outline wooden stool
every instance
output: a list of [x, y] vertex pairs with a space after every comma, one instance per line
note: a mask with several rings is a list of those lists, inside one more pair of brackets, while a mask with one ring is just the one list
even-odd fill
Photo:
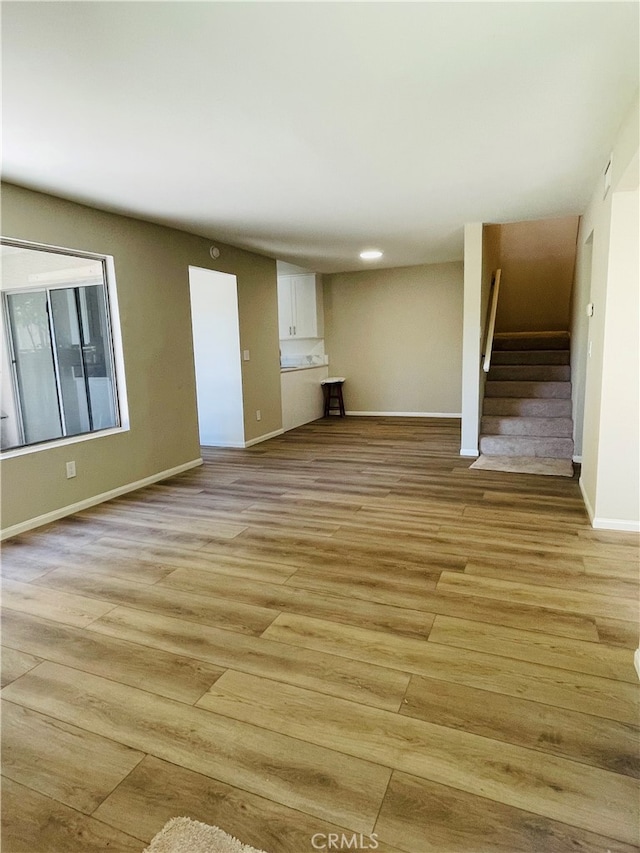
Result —
[[321, 381], [324, 399], [324, 416], [328, 417], [332, 411], [338, 411], [340, 417], [345, 417], [345, 412], [342, 391], [342, 386], [345, 380], [345, 377], [330, 377]]

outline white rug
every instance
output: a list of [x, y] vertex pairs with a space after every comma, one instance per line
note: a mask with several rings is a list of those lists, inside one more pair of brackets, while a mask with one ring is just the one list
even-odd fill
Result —
[[573, 477], [574, 472], [572, 460], [541, 457], [495, 456], [481, 455], [469, 468], [477, 469], [516, 473], [524, 473], [553, 476]]
[[149, 846], [145, 849], [144, 853], [265, 853], [250, 846], [244, 844], [217, 827], [208, 825], [185, 817], [177, 817], [170, 820], [152, 840]]

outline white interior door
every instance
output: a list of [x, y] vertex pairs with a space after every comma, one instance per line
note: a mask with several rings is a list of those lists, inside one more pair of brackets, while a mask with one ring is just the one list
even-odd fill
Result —
[[245, 447], [241, 362], [237, 289], [237, 278], [232, 275], [195, 267], [189, 267], [193, 340], [200, 442], [206, 446], [222, 446]]

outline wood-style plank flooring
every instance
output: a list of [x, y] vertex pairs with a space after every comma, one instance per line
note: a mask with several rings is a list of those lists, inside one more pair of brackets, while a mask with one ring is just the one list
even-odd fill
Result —
[[638, 536], [590, 529], [576, 479], [475, 471], [459, 455], [459, 423], [452, 420], [331, 417], [245, 450], [203, 449], [204, 466], [14, 539], [3, 545], [2, 676], [3, 853], [141, 851], [170, 817], [185, 815], [210, 823], [269, 853], [378, 849], [382, 853], [620, 853], [640, 849], [639, 685], [632, 658], [638, 643]]

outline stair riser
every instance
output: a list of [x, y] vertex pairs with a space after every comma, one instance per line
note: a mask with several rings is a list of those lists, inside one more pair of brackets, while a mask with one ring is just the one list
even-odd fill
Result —
[[540, 398], [571, 399], [571, 384], [567, 382], [544, 382], [522, 381], [487, 381], [485, 388], [485, 397], [509, 397]]
[[551, 417], [507, 417], [483, 416], [482, 421], [481, 432], [486, 435], [509, 435], [539, 437], [548, 437], [571, 438], [573, 430], [571, 418]]
[[571, 378], [571, 369], [568, 365], [560, 364], [503, 364], [491, 368], [488, 378], [489, 382], [568, 382]]
[[570, 381], [571, 377], [571, 371], [569, 366], [565, 365], [500, 365], [491, 367], [488, 376], [488, 381]]
[[483, 415], [499, 415], [513, 417], [571, 417], [572, 413], [571, 399], [536, 399], [489, 397], [485, 397], [483, 411]]
[[570, 364], [570, 356], [569, 351], [565, 350], [529, 350], [515, 351], [505, 350], [492, 352], [491, 361], [491, 365], [502, 365], [511, 364], [515, 365], [534, 364], [543, 364], [566, 365]]
[[565, 438], [539, 438], [512, 436], [505, 436], [483, 435], [480, 439], [479, 451], [487, 455], [544, 457], [551, 458], [562, 458], [571, 459], [573, 455], [573, 440]]

